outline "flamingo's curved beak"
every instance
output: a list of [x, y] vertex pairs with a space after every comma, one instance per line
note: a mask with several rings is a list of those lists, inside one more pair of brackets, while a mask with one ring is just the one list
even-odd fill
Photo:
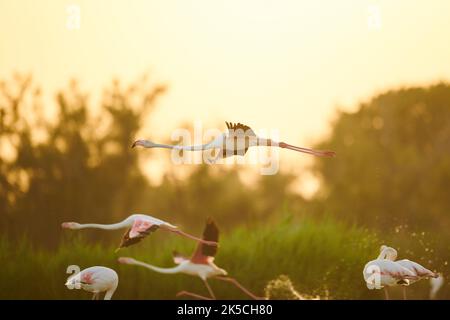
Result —
[[140, 140], [135, 141], [132, 145], [131, 148], [135, 148], [138, 144], [138, 141]]
[[132, 259], [127, 257], [119, 257], [118, 260], [119, 263], [124, 264], [130, 264], [130, 263]]

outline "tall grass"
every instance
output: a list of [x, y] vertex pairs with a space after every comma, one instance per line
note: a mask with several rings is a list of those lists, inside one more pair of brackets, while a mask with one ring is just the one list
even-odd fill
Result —
[[[258, 295], [263, 295], [264, 288], [268, 282], [282, 274], [288, 276], [292, 281], [297, 291], [303, 294], [327, 296], [331, 299], [374, 299], [382, 297], [380, 291], [369, 291], [365, 286], [362, 276], [364, 264], [376, 256], [381, 242], [375, 233], [355, 227], [345, 225], [328, 218], [318, 221], [311, 219], [294, 220], [289, 217], [276, 223], [258, 226], [253, 228], [241, 227], [222, 235], [220, 249], [215, 261], [217, 265], [223, 268]], [[174, 299], [177, 292], [181, 290], [187, 290], [202, 294], [208, 294], [202, 282], [197, 278], [183, 274], [171, 275], [160, 274], [138, 267], [118, 264], [117, 260], [118, 256], [130, 256], [159, 266], [168, 267], [173, 265], [171, 253], [174, 249], [189, 255], [195, 248], [195, 242], [161, 232], [153, 234], [136, 246], [114, 253], [115, 247], [89, 243], [81, 238], [82, 232], [76, 232], [67, 236], [55, 251], [41, 250], [25, 239], [14, 244], [4, 238], [0, 243], [0, 257], [1, 265], [0, 280], [1, 286], [0, 299], [86, 299], [91, 297], [84, 291], [66, 289], [64, 284], [67, 277], [66, 270], [69, 265], [77, 265], [83, 268], [96, 265], [102, 265], [115, 269], [119, 275], [119, 284], [114, 299]], [[230, 284], [216, 280], [209, 280], [218, 298], [225, 299], [238, 299], [247, 297]], [[415, 298], [426, 298], [428, 289], [427, 284], [415, 284], [413, 290]]]

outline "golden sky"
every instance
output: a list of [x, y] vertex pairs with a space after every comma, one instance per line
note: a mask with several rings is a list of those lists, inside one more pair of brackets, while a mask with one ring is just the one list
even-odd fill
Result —
[[[0, 78], [9, 77], [13, 71], [31, 72], [47, 94], [65, 86], [71, 76], [79, 79], [83, 89], [99, 92], [114, 76], [131, 81], [148, 70], [155, 80], [163, 81], [171, 87], [160, 103], [147, 132], [153, 137], [166, 135], [183, 122], [203, 121], [205, 126], [213, 126], [226, 120], [244, 122], [255, 128], [279, 129], [282, 140], [306, 146], [326, 132], [337, 105], [350, 110], [360, 101], [381, 90], [407, 84], [421, 84], [450, 79], [450, 0], [324, 0], [320, 1], [304, 0], [130, 0], [72, 0], [1, 0], [0, 5]], [[72, 30], [67, 28], [68, 13], [67, 8], [71, 4], [80, 5], [80, 29]]]

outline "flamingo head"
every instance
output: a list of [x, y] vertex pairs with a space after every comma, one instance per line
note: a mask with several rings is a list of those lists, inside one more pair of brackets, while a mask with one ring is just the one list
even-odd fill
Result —
[[62, 228], [67, 229], [78, 229], [80, 228], [80, 224], [75, 222], [64, 222], [61, 224]]
[[76, 274], [69, 277], [66, 282], [65, 285], [70, 289], [76, 289], [85, 288], [85, 286], [89, 285], [93, 285], [95, 282], [94, 276], [92, 272], [85, 272], [81, 272]]
[[74, 277], [72, 276], [68, 278], [65, 284], [69, 289], [72, 288], [79, 283], [79, 279], [76, 278], [78, 277]]
[[148, 140], [140, 139], [138, 140], [137, 140], [132, 144], [132, 148], [139, 146], [146, 148], [152, 148], [157, 146], [156, 144]]
[[65, 286], [69, 289], [80, 289], [81, 287], [82, 281], [80, 273], [79, 273], [68, 277], [68, 278], [65, 284]]
[[128, 257], [120, 257], [118, 260], [119, 263], [124, 264], [132, 264], [136, 262], [136, 260], [132, 258]]

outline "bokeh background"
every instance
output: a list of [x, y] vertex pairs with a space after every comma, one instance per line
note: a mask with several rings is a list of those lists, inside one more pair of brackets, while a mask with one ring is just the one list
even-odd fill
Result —
[[[133, 213], [147, 213], [169, 221], [195, 234], [200, 234], [206, 217], [213, 216], [222, 230], [221, 247], [215, 262], [255, 292], [273, 298], [291, 298], [290, 285], [302, 294], [331, 299], [382, 299], [382, 292], [366, 290], [362, 275], [364, 264], [377, 256], [381, 243], [398, 248], [399, 257], [414, 260], [431, 269], [443, 273], [446, 281], [437, 298], [449, 299], [450, 219], [450, 47], [449, 38], [450, 2], [445, 0], [419, 1], [255, 1], [220, 0], [158, 1], [52, 1], [4, 0], [0, 4], [0, 299], [85, 299], [89, 295], [64, 288], [67, 265], [105, 265], [117, 270], [121, 280], [115, 298], [128, 299], [173, 299], [177, 291], [184, 289], [204, 294], [202, 281], [185, 275], [162, 275], [116, 263], [119, 255], [129, 255], [157, 265], [171, 266], [171, 250], [190, 252], [196, 244], [165, 234], [156, 233], [137, 246], [114, 253], [122, 233], [97, 230], [64, 231], [59, 227], [62, 221], [113, 223]], [[176, 128], [192, 128], [196, 122], [207, 128], [225, 129], [224, 121], [242, 122], [256, 129], [277, 129], [283, 142], [337, 151], [337, 158], [319, 159], [287, 151], [280, 151], [280, 173], [262, 177], [256, 165], [172, 165], [168, 150], [131, 150], [131, 143], [139, 137], [172, 144], [171, 135]], [[427, 300], [430, 286], [427, 280], [410, 286], [409, 297]], [[211, 283], [219, 298], [245, 298], [225, 283]], [[401, 298], [401, 293], [394, 289], [391, 296]]]

